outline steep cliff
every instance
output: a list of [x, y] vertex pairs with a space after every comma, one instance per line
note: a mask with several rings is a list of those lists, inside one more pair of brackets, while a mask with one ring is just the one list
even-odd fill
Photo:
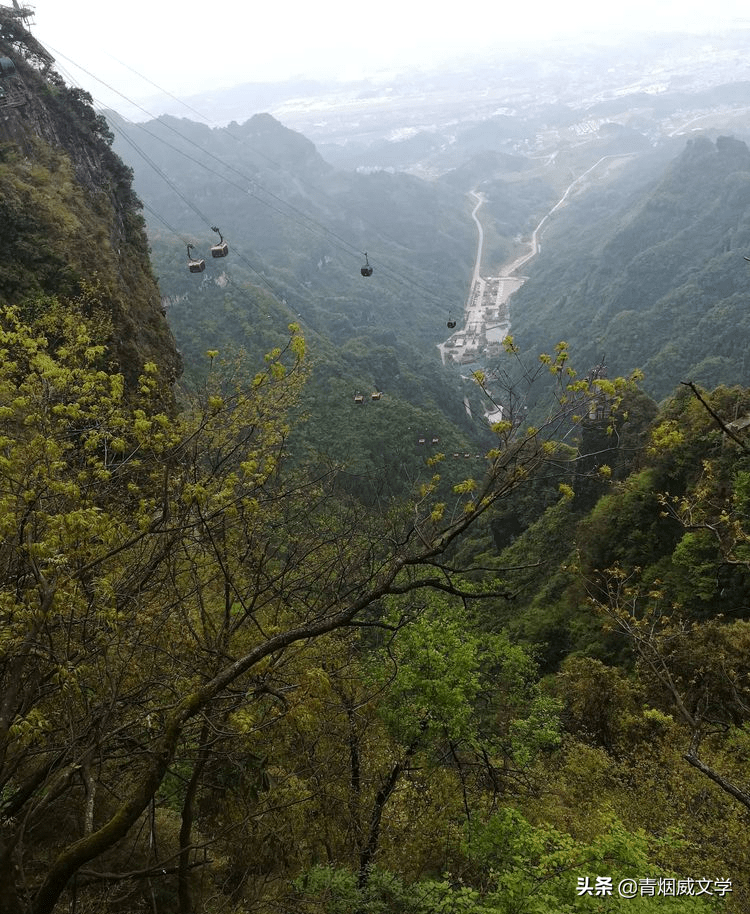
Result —
[[131, 186], [132, 173], [111, 149], [112, 138], [105, 120], [94, 112], [88, 93], [67, 87], [30, 37], [19, 25], [19, 30], [0, 29], [0, 102], [0, 302], [17, 305], [34, 315], [52, 295], [70, 303], [84, 296], [106, 313], [111, 328], [106, 339], [113, 366], [132, 382], [145, 360], [156, 362], [168, 378], [180, 374], [181, 361], [162, 309], [160, 293], [151, 267], [140, 203]]

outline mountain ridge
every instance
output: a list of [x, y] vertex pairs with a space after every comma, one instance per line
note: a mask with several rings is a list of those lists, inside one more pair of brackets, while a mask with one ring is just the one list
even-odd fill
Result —
[[14, 72], [3, 75], [1, 82], [12, 89], [14, 102], [5, 104], [0, 122], [0, 261], [0, 300], [17, 305], [45, 296], [77, 297], [86, 283], [94, 283], [113, 327], [107, 344], [115, 364], [133, 385], [144, 361], [156, 361], [166, 378], [176, 378], [181, 371], [181, 361], [162, 310], [158, 287], [152, 270], [139, 200], [132, 189], [132, 172], [111, 149], [112, 137], [104, 118], [94, 113], [89, 96], [81, 90], [70, 89], [52, 69], [32, 67], [15, 45], [0, 41], [0, 52], [13, 62]]
[[714, 142], [701, 136], [689, 141], [680, 156], [650, 185], [618, 203], [617, 209], [602, 208], [593, 197], [572, 202], [548, 232], [541, 254], [526, 283], [510, 302], [515, 335], [524, 348], [544, 346], [558, 333], [590, 360], [605, 351], [611, 372], [624, 374], [637, 367], [645, 370], [645, 388], [660, 400], [687, 376], [709, 387], [741, 381], [744, 343], [750, 328], [744, 301], [748, 277], [742, 255], [750, 248], [750, 153], [742, 140], [721, 136]]

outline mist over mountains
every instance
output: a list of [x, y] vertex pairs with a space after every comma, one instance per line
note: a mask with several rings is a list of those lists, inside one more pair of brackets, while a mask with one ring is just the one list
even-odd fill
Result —
[[[532, 232], [550, 212], [540, 236], [540, 253], [522, 268], [529, 279], [510, 301], [511, 330], [530, 350], [550, 348], [562, 336], [591, 364], [610, 352], [614, 371], [646, 370], [645, 388], [663, 398], [686, 372], [709, 384], [739, 381], [742, 360], [726, 342], [742, 340], [742, 253], [748, 245], [741, 210], [745, 167], [742, 142], [749, 134], [747, 32], [729, 36], [647, 39], [633, 47], [546, 48], [537, 60], [464, 61], [439, 73], [387, 74], [376, 80], [336, 86], [310, 82], [239, 87], [190, 98], [191, 108], [219, 121], [264, 104], [272, 112], [215, 128], [168, 115], [136, 126], [111, 115], [118, 151], [134, 167], [136, 187], [145, 202], [163, 292], [170, 301], [190, 294], [179, 271], [179, 243], [164, 225], [176, 226], [184, 238], [205, 235], [207, 214], [248, 258], [237, 275], [257, 284], [256, 269], [293, 314], [336, 346], [390, 331], [415, 354], [393, 352], [396, 363], [434, 355], [446, 312], [462, 310], [469, 293], [477, 230], [469, 217], [472, 191], [484, 195], [481, 274], [496, 275], [527, 249]], [[366, 251], [383, 267], [372, 282], [360, 284], [355, 251]], [[710, 147], [721, 136], [736, 137]], [[170, 316], [179, 325], [179, 307]]]
[[182, 914], [578, 914], [606, 909], [614, 914], [746, 914], [750, 909], [747, 765], [750, 743], [750, 387], [724, 386], [746, 378], [750, 181], [743, 37], [625, 51], [559, 48], [554, 56], [397, 80], [292, 102], [280, 86], [273, 111], [252, 111], [216, 128], [170, 112], [141, 124], [96, 114], [85, 91], [69, 88], [26, 27], [29, 10], [0, 5], [0, 895], [1, 914], [178, 912]]

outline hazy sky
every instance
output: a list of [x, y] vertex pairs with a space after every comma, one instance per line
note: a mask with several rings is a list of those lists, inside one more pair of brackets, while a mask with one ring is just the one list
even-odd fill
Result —
[[273, 0], [220, 0], [199, 4], [169, 0], [129, 0], [116, 6], [97, 0], [36, 0], [33, 33], [56, 57], [59, 71], [70, 82], [88, 89], [97, 102], [119, 108], [124, 103], [84, 70], [133, 99], [140, 100], [154, 95], [154, 88], [133, 70], [177, 96], [245, 82], [277, 80], [299, 75], [352, 77], [409, 63], [422, 65], [471, 48], [504, 47], [525, 43], [533, 55], [536, 39], [560, 38], [604, 31], [617, 35], [627, 30], [692, 31], [750, 26], [747, 3], [730, 0], [679, 0], [630, 0], [615, 5], [605, 0], [533, 0], [469, 0], [448, 4], [432, 0], [383, 0], [375, 4], [358, 5], [337, 0], [288, 0], [284, 4]]

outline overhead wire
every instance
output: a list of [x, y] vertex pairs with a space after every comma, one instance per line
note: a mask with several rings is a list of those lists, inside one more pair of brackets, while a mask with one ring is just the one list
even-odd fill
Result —
[[[202, 147], [189, 137], [179, 131], [169, 122], [161, 120], [136, 102], [55, 48], [48, 46], [50, 51], [60, 56], [130, 104], [184, 141], [193, 146], [205, 155], [238, 176], [256, 186], [264, 193], [293, 212], [298, 217], [309, 223], [300, 227], [317, 231], [335, 240], [350, 254], [360, 255], [364, 253], [344, 238], [306, 214], [290, 203], [262, 186], [253, 178], [245, 174], [210, 151]], [[139, 128], [167, 146], [231, 185], [273, 209], [280, 215], [291, 219], [292, 217], [255, 195], [244, 186], [240, 185], [210, 168], [203, 162], [168, 142], [162, 137], [148, 130], [140, 124], [135, 124]]]
[[[164, 95], [170, 98], [198, 117], [208, 125], [212, 127], [219, 127], [216, 123], [210, 120], [206, 115], [189, 104], [183, 99], [175, 95], [168, 90], [125, 62], [110, 54], [111, 58], [137, 76], [158, 90]], [[311, 218], [287, 201], [274, 194], [266, 188], [259, 188], [276, 200], [289, 208], [303, 218], [310, 222]], [[259, 148], [253, 146], [252, 153], [277, 168], [287, 171], [279, 162], [267, 155]], [[256, 184], [255, 180], [247, 178], [244, 174], [220, 158], [199, 146], [197, 147], [228, 168], [235, 171], [238, 175]], [[335, 238], [348, 247], [348, 241], [333, 231], [329, 227], [314, 223], [325, 230], [326, 234]], [[232, 124], [228, 124], [224, 129], [226, 135], [236, 142], [242, 144], [245, 140], [229, 130]], [[123, 96], [126, 100], [153, 119], [159, 120], [131, 100]], [[166, 122], [160, 122], [185, 140], [190, 140]], [[155, 138], [164, 141], [150, 131], [146, 131]], [[170, 147], [183, 154], [183, 152], [175, 147]], [[138, 123], [133, 126], [143, 127]], [[313, 185], [316, 189], [320, 189], [317, 185]], [[192, 159], [195, 163], [197, 160]]]
[[[120, 131], [121, 137], [148, 162], [165, 182], [206, 225], [215, 231], [210, 219], [188, 199], [157, 164], [127, 134]], [[262, 272], [255, 268], [233, 240], [232, 247], [233, 256], [240, 260], [269, 290], [282, 304], [286, 306], [286, 300]], [[187, 239], [164, 219], [164, 217], [148, 204], [144, 202], [143, 207], [159, 221], [176, 237], [186, 244], [188, 243]], [[233, 286], [239, 289], [236, 283], [229, 277]]]
[[[181, 191], [151, 157], [126, 133], [120, 130], [119, 134], [154, 170], [183, 202], [209, 227], [214, 229], [208, 216], [204, 213], [188, 198]], [[272, 284], [263, 273], [257, 270], [233, 241], [232, 252], [259, 279], [282, 304], [286, 305], [286, 300]], [[142, 205], [151, 215], [165, 226], [173, 235], [184, 243], [188, 244], [187, 238], [167, 222], [165, 218], [147, 203], [141, 201]], [[232, 286], [239, 288], [232, 280]]]
[[210, 220], [190, 199], [186, 197], [174, 183], [168, 177], [158, 164], [125, 133], [121, 131], [118, 131], [122, 139], [130, 145], [154, 170], [168, 185], [183, 202], [204, 222], [210, 226]]
[[[167, 124], [170, 129], [182, 140], [191, 144], [217, 162], [252, 183], [273, 198], [296, 213], [308, 223], [300, 226], [308, 231], [321, 230], [318, 232], [338, 241], [350, 254], [354, 250], [358, 255], [364, 253], [337, 234], [308, 216], [286, 201], [259, 185], [255, 180], [244, 175], [228, 163], [201, 147]], [[208, 226], [213, 228], [209, 217], [198, 208], [177, 186], [157, 163], [123, 130], [118, 130], [120, 135], [165, 182], [190, 210]], [[294, 220], [286, 213], [256, 195], [250, 193], [247, 189], [212, 170], [204, 163], [155, 135], [146, 129], [147, 133], [223, 180], [253, 197], [261, 203], [269, 207], [283, 217]], [[288, 308], [287, 301], [270, 282], [265, 275], [255, 268], [233, 241], [232, 248], [233, 256], [240, 260], [269, 290], [282, 306]], [[54, 53], [64, 57], [81, 70], [121, 97], [130, 104], [133, 105], [153, 119], [157, 120], [154, 116], [126, 96], [103, 81], [75, 62], [51, 48]], [[149, 204], [141, 201], [143, 207], [175, 237], [186, 244], [186, 238], [156, 210]], [[230, 272], [225, 271], [224, 275], [228, 283], [243, 296], [247, 297], [247, 290], [236, 283]], [[423, 292], [418, 284], [405, 277], [400, 280]], [[259, 155], [278, 167], [282, 167], [258, 150], [253, 150]], [[65, 70], [68, 80], [72, 85], [78, 82], [67, 69]], [[133, 71], [172, 98], [178, 99], [138, 73]], [[186, 105], [194, 113], [202, 117], [199, 112]], [[255, 300], [251, 300], [254, 307], [259, 303]], [[391, 270], [391, 275], [398, 277], [398, 274]], [[227, 135], [237, 139], [227, 130]], [[116, 129], [115, 125], [110, 122], [110, 126]], [[135, 124], [139, 127], [145, 130], [142, 125]]]
[[[218, 172], [202, 161], [140, 124], [131, 124], [156, 140], [223, 181], [307, 231], [329, 239], [348, 254], [360, 255], [364, 252], [337, 233], [263, 186], [258, 182], [178, 130], [169, 122], [158, 118], [124, 94], [54, 48], [49, 48], [57, 55], [62, 57], [178, 137], [181, 141], [194, 147], [204, 155], [275, 201], [275, 205], [226, 175]], [[202, 222], [211, 227], [211, 219], [197, 207], [167, 175], [157, 162], [142, 149], [129, 134], [110, 121], [110, 125], [168, 185], [182, 201]], [[389, 266], [385, 269], [380, 271], [437, 302], [444, 305], [444, 300], [409, 276], [401, 274]], [[232, 254], [245, 264], [283, 305], [287, 307], [287, 302], [262, 273], [255, 269], [233, 242]], [[203, 114], [126, 64], [117, 61], [166, 95], [184, 106], [195, 115], [208, 122]], [[144, 208], [174, 236], [184, 242], [184, 236], [149, 204], [143, 203]], [[225, 273], [227, 282], [242, 294], [247, 294], [247, 290], [237, 285], [230, 273]], [[253, 153], [280, 168], [284, 167], [258, 149], [253, 149]], [[225, 135], [242, 144], [242, 140], [225, 127]]]
[[[239, 176], [257, 185], [260, 189], [307, 221], [311, 222], [330, 236], [334, 238], [344, 245], [350, 247], [349, 242], [328, 227], [317, 222], [287, 201], [274, 194], [266, 188], [261, 187], [254, 179], [248, 177], [225, 161], [192, 141], [166, 122], [160, 122], [182, 139], [192, 144], [218, 162], [233, 171]], [[109, 55], [114, 60], [168, 97], [175, 101], [210, 125], [213, 124], [206, 115], [126, 63], [113, 56]], [[280, 163], [267, 155], [255, 146], [253, 153], [272, 165], [286, 171]], [[158, 121], [158, 118], [118, 91], [108, 86], [109, 90], [114, 91], [131, 104], [153, 119]], [[238, 143], [243, 143], [243, 139], [230, 131], [229, 125], [225, 128], [226, 134]], [[406, 282], [411, 281], [406, 277], [400, 277], [397, 272], [392, 271], [395, 276]], [[165, 141], [149, 131], [145, 131], [156, 138]], [[169, 144], [165, 144], [179, 152], [185, 153]], [[189, 156], [192, 161], [203, 164]], [[72, 61], [75, 66], [80, 66]], [[388, 239], [397, 244], [393, 239]], [[143, 127], [138, 123], [136, 126]]]
[[[226, 183], [256, 200], [282, 217], [291, 221], [305, 230], [334, 242], [349, 255], [363, 256], [365, 253], [340, 235], [263, 186], [254, 178], [247, 175], [176, 129], [172, 124], [161, 119], [63, 53], [48, 45], [50, 52], [66, 60], [140, 111], [215, 162], [249, 183], [291, 212], [286, 212], [243, 185], [216, 171], [203, 162], [168, 141], [139, 123], [133, 124], [150, 136]], [[375, 258], [379, 273], [396, 280], [398, 284], [408, 286], [444, 307], [445, 299], [428, 289], [408, 275], [404, 275], [389, 265], [384, 266]], [[120, 129], [119, 133], [177, 193], [186, 205], [209, 226], [211, 221], [169, 181], [161, 168]], [[132, 68], [128, 67], [137, 75], [206, 120], [205, 116]], [[259, 150], [253, 149], [255, 153], [278, 167], [283, 167]], [[227, 135], [240, 142], [239, 138], [227, 130]], [[110, 124], [115, 130], [117, 125]]]
[[[282, 306], [288, 307], [286, 300], [273, 285], [264, 274], [255, 268], [233, 242], [232, 249], [232, 255], [243, 263], [269, 290]], [[157, 211], [148, 204], [143, 202], [144, 208], [169, 231], [180, 240], [185, 241], [184, 237]], [[228, 283], [252, 304], [256, 303], [247, 296], [247, 290], [238, 284], [225, 268], [225, 278]]]
[[[126, 134], [120, 131], [120, 136], [134, 148], [180, 198], [205, 224], [213, 229], [210, 223], [212, 221], [186, 197], [159, 166]], [[262, 272], [257, 270], [237, 246], [233, 242], [232, 249], [233, 255], [245, 264], [248, 269], [268, 288], [271, 293], [283, 306], [288, 305], [285, 299]], [[182, 242], [188, 244], [187, 238], [173, 226], [156, 210], [146, 202], [140, 201], [143, 207], [172, 234]], [[243, 294], [246, 294], [246, 290], [242, 289], [228, 273], [227, 280], [232, 286]], [[68, 71], [68, 76], [74, 85], [76, 81]]]
[[[240, 260], [269, 290], [276, 299], [283, 305], [287, 304], [285, 299], [263, 273], [256, 269], [234, 242], [232, 243], [232, 252], [233, 256]], [[158, 212], [148, 204], [142, 201], [144, 208], [169, 231], [177, 238], [184, 243], [188, 243], [183, 235], [176, 229]], [[228, 281], [237, 289], [242, 291], [231, 276], [227, 275]]]
[[[306, 221], [304, 224], [280, 209], [226, 176], [220, 174], [196, 158], [147, 128], [142, 124], [133, 124], [150, 136], [222, 180], [256, 200], [281, 216], [290, 220], [303, 229], [321, 237], [333, 238], [349, 253], [356, 252], [358, 256], [368, 256], [329, 228], [319, 223], [285, 200], [262, 186], [255, 179], [248, 176], [183, 135], [169, 124], [159, 121], [162, 125], [167, 127], [178, 136], [243, 178]], [[389, 265], [386, 270], [382, 271], [382, 262], [374, 261], [379, 267], [379, 272], [388, 275], [397, 280], [399, 284], [407, 286], [443, 306], [445, 303], [443, 299], [407, 275], [401, 273]], [[273, 164], [279, 164], [257, 150], [252, 150]], [[126, 136], [123, 132], [119, 131], [121, 136]]]
[[131, 66], [113, 55], [108, 54], [108, 56], [122, 66], [129, 70], [143, 80], [151, 85], [165, 95], [182, 105], [187, 109], [210, 125], [212, 122], [203, 114], [192, 107], [183, 100], [173, 94]]

